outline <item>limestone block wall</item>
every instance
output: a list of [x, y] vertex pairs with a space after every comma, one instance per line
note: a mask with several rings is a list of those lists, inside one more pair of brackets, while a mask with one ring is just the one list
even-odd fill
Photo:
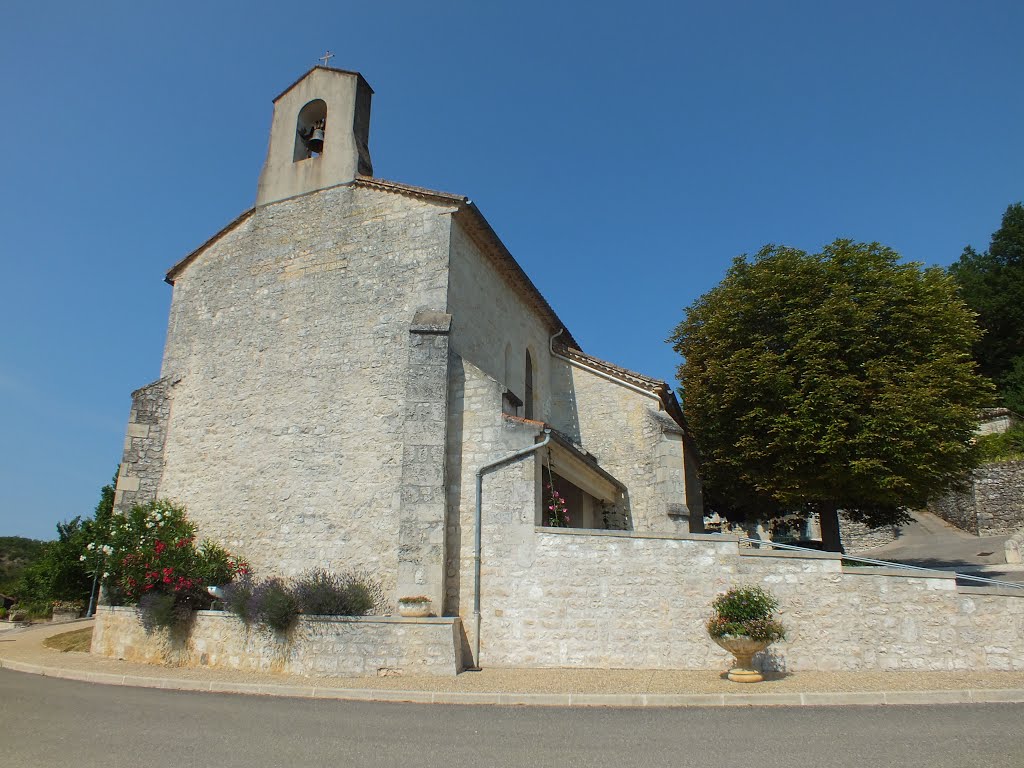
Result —
[[929, 511], [962, 529], [980, 536], [990, 536], [1014, 533], [1024, 527], [1024, 460], [984, 464], [973, 473], [967, 490], [949, 494], [929, 504]]
[[840, 526], [841, 540], [846, 553], [854, 553], [861, 552], [890, 543], [896, 540], [898, 536], [898, 526], [883, 526], [876, 528], [871, 528], [862, 523], [852, 521], [840, 513]]
[[97, 611], [91, 649], [92, 654], [129, 661], [187, 667], [208, 667], [325, 677], [352, 677], [407, 674], [453, 676], [462, 670], [459, 618], [412, 618], [381, 616], [351, 617], [324, 617], [302, 616], [286, 636], [263, 628], [250, 628], [232, 614], [210, 611], [197, 612], [187, 632], [145, 631], [134, 608], [101, 606]]
[[132, 403], [115, 491], [114, 510], [123, 514], [135, 505], [156, 499], [164, 467], [164, 445], [170, 412], [170, 392], [172, 385], [171, 379], [164, 377], [132, 393]]
[[491, 263], [488, 257], [457, 221], [453, 221], [451, 236], [451, 270], [449, 279], [448, 312], [453, 315], [451, 343], [454, 352], [512, 391], [521, 399], [525, 397], [525, 370], [526, 349], [530, 350], [534, 373], [534, 419], [548, 421], [551, 408], [551, 360], [547, 342], [551, 332]]
[[505, 545], [493, 545], [483, 592], [485, 599], [481, 636], [481, 665], [705, 669], [726, 668], [730, 657], [710, 641], [704, 628], [714, 596], [732, 586], [757, 583], [771, 589], [781, 603], [781, 617], [788, 630], [788, 640], [775, 645], [761, 663], [775, 669], [800, 670], [1024, 670], [1024, 590], [1004, 593], [988, 589], [957, 588], [952, 574], [921, 577], [875, 569], [843, 569], [839, 556], [827, 553], [795, 555], [740, 549], [733, 538], [720, 536], [540, 529], [531, 532], [507, 530]]
[[568, 363], [559, 361], [556, 379], [561, 397], [552, 418], [553, 425], [571, 435], [575, 431], [578, 442], [595, 457], [601, 466], [628, 488], [628, 497], [625, 501], [630, 527], [640, 531], [688, 532], [690, 511], [686, 500], [688, 478], [683, 456], [684, 444], [680, 429], [666, 414], [658, 411], [657, 401]]
[[[501, 414], [501, 384], [469, 362], [453, 356], [449, 397], [451, 418], [448, 435], [448, 525], [447, 530], [445, 615], [461, 615], [465, 620], [467, 647], [472, 644], [476, 629], [473, 620], [474, 551], [476, 491], [476, 471], [485, 465], [534, 444], [539, 438], [541, 425], [512, 420]], [[505, 552], [509, 531], [532, 531], [540, 505], [540, 461], [535, 454], [484, 475], [482, 503], [482, 575], [496, 574], [495, 547]], [[490, 599], [484, 592], [481, 600]]]
[[264, 206], [212, 244], [176, 276], [163, 370], [165, 376], [181, 380], [175, 385], [160, 494], [186, 503], [201, 532], [249, 559], [258, 573], [294, 574], [315, 565], [340, 571], [355, 567], [371, 571], [390, 592], [395, 589], [403, 453], [404, 397], [408, 371], [410, 326], [418, 309], [444, 309], [447, 296], [449, 208], [380, 190], [341, 186]]

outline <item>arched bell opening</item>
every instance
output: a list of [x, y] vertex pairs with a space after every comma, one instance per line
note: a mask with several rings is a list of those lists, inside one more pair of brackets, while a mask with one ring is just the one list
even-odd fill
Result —
[[299, 112], [297, 119], [295, 145], [293, 160], [294, 162], [319, 156], [323, 153], [326, 129], [327, 103], [321, 99], [315, 99], [306, 104]]

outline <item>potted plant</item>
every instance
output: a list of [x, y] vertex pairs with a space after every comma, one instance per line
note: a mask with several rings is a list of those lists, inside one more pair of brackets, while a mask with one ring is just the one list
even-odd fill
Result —
[[707, 623], [706, 628], [713, 641], [735, 656], [735, 666], [728, 671], [728, 680], [749, 683], [763, 681], [763, 675], [753, 667], [752, 658], [772, 643], [785, 638], [784, 626], [773, 616], [779, 602], [768, 591], [758, 586], [742, 586], [731, 589], [715, 598], [712, 604], [714, 613]]
[[407, 596], [399, 598], [398, 603], [398, 609], [399, 615], [406, 617], [426, 617], [431, 615], [431, 600], [428, 596]]
[[52, 604], [52, 622], [62, 622], [78, 619], [84, 609], [84, 602], [80, 600], [55, 600]]

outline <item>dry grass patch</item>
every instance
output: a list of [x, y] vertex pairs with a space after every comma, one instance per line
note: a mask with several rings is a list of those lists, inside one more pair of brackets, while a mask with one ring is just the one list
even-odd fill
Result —
[[90, 648], [93, 629], [90, 627], [55, 635], [45, 639], [43, 642], [44, 646], [53, 649], [63, 652], [89, 652]]

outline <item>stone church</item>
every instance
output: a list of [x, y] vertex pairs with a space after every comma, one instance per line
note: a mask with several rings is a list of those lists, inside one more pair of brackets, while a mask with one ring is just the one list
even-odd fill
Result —
[[702, 512], [695, 454], [679, 404], [667, 384], [583, 353], [578, 343], [469, 198], [373, 177], [369, 139], [372, 90], [361, 74], [317, 65], [275, 98], [268, 151], [253, 206], [171, 268], [166, 277], [173, 294], [160, 379], [134, 392], [116, 498], [118, 510], [159, 496], [183, 502], [204, 535], [249, 559], [258, 575], [293, 574], [315, 567], [372, 572], [392, 597], [428, 595], [438, 615], [467, 616], [475, 612], [506, 546], [551, 524], [552, 493], [564, 500], [570, 528], [675, 535], [701, 530]]

